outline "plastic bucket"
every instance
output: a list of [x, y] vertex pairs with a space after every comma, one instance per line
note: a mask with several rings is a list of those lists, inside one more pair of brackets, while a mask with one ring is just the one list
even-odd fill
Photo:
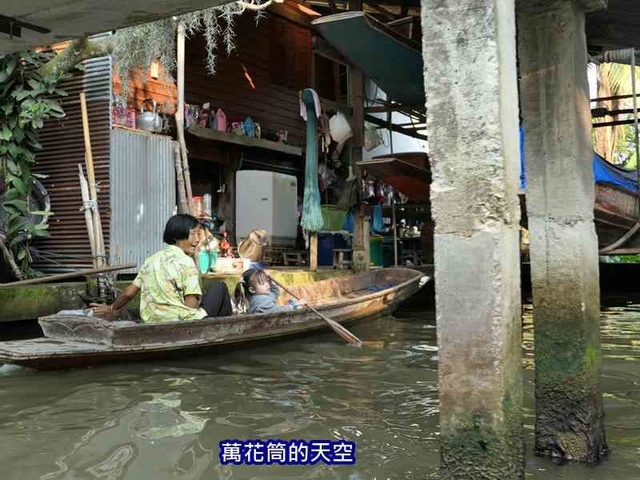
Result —
[[383, 238], [382, 236], [370, 236], [370, 254], [371, 264], [375, 266], [383, 266], [382, 242]]
[[210, 270], [214, 270], [217, 263], [218, 257], [218, 251], [211, 251], [209, 255], [209, 268]]

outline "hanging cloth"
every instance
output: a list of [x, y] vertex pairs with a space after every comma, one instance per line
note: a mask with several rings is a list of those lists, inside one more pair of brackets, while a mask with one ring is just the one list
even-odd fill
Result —
[[372, 230], [375, 232], [380, 232], [384, 228], [382, 208], [380, 204], [373, 206], [372, 219]]
[[321, 105], [319, 97], [315, 90], [311, 89], [306, 89], [301, 93], [299, 102], [300, 104], [300, 114], [305, 121], [307, 121], [308, 113], [308, 108], [302, 97], [305, 94], [303, 93], [308, 91], [312, 97], [313, 101], [314, 113], [316, 118], [320, 117], [321, 113]]
[[301, 94], [300, 99], [306, 108], [306, 115], [302, 117], [307, 119], [306, 142], [305, 181], [304, 186], [303, 209], [301, 224], [302, 228], [306, 231], [316, 232], [322, 229], [324, 224], [320, 202], [320, 197], [318, 185], [318, 150], [317, 127], [319, 113], [319, 103], [316, 92], [311, 89], [304, 89]]

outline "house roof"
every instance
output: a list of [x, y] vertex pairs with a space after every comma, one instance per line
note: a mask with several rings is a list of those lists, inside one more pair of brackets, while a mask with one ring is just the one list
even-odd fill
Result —
[[222, 0], [182, 0], [178, 2], [171, 0], [129, 0], [125, 2], [121, 0], [76, 0], [71, 2], [67, 0], [3, 0], [0, 4], [0, 54], [21, 50], [37, 46], [51, 44], [66, 40], [109, 31], [124, 27], [156, 20], [211, 7], [226, 2]]
[[[225, 0], [184, 0], [177, 2], [170, 0], [131, 0], [124, 2], [117, 0], [77, 0], [73, 2], [66, 0], [3, 0], [0, 10], [0, 54], [40, 45], [50, 44], [91, 34], [95, 34], [226, 3]], [[597, 53], [606, 50], [635, 47], [640, 46], [640, 3], [636, 0], [608, 0], [608, 9], [588, 14], [586, 29], [590, 52]], [[364, 10], [388, 21], [391, 16], [420, 16], [420, 0], [369, 0], [364, 2]], [[334, 6], [337, 12], [345, 9], [340, 7], [346, 3], [339, 0], [308, 0], [307, 5], [322, 9], [328, 14]]]
[[[590, 52], [595, 54], [600, 53], [604, 50], [612, 50], [635, 47], [640, 47], [640, 3], [636, 0], [608, 0], [608, 7], [604, 10], [588, 13], [586, 25], [587, 40]], [[387, 22], [394, 18], [400, 18], [404, 16], [420, 16], [420, 0], [364, 0], [363, 11], [375, 16], [379, 20]], [[333, 13], [339, 13], [345, 10], [342, 3], [338, 0], [310, 0], [310, 4], [321, 10], [326, 14]]]
[[608, 0], [608, 9], [587, 14], [587, 21], [586, 30], [590, 53], [601, 53], [602, 51], [636, 47], [640, 47], [640, 3], [636, 0]]

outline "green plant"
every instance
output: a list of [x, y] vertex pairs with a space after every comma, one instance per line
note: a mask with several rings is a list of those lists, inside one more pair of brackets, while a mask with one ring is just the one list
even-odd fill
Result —
[[[631, 125], [617, 125], [593, 129], [593, 141], [595, 151], [614, 164], [619, 164], [627, 168], [635, 167], [635, 133]], [[607, 98], [631, 94], [632, 90], [632, 68], [628, 65], [617, 63], [603, 63], [596, 66], [597, 78], [597, 98]], [[612, 99], [598, 102], [598, 107], [603, 107], [613, 111], [618, 110], [630, 109], [632, 105], [631, 99]], [[634, 118], [629, 115], [621, 115], [610, 120], [621, 120]], [[640, 83], [640, 68], [636, 68], [636, 75]]]
[[[64, 113], [58, 102], [52, 97], [66, 95], [56, 86], [64, 74], [58, 71], [42, 75], [38, 69], [52, 58], [52, 54], [40, 52], [21, 52], [0, 56], [0, 175], [2, 186], [0, 206], [4, 213], [0, 218], [0, 230], [4, 232], [8, 246], [17, 260], [23, 272], [32, 277], [34, 273], [29, 266], [31, 259], [29, 248], [31, 242], [35, 239], [49, 236], [47, 218], [50, 212], [30, 210], [32, 186], [37, 175], [32, 172], [36, 153], [42, 149], [38, 139], [38, 132], [44, 125], [45, 120], [52, 117], [63, 117]], [[45, 221], [35, 222], [34, 216], [42, 217]]]

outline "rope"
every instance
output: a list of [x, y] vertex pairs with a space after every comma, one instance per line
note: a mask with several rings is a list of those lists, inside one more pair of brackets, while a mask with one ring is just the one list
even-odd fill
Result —
[[88, 210], [94, 211], [97, 207], [97, 202], [94, 200], [86, 200], [88, 201], [83, 201], [83, 206], [78, 210], [82, 212]]

